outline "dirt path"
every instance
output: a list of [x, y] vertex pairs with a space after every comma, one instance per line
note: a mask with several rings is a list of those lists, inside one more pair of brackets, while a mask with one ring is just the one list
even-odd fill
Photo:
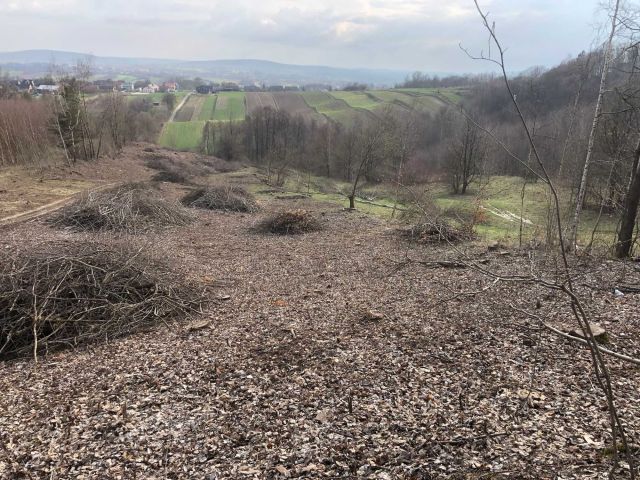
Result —
[[186, 103], [188, 100], [193, 94], [192, 92], [189, 92], [183, 99], [177, 107], [175, 108], [167, 122], [167, 123], [171, 123], [175, 121], [175, 116]]
[[515, 222], [519, 223], [521, 222], [529, 226], [534, 225], [532, 221], [512, 212], [506, 210], [502, 210], [491, 206], [485, 207], [481, 207], [481, 208], [498, 217], [509, 222]]
[[146, 181], [158, 172], [146, 167], [147, 161], [153, 157], [164, 156], [170, 159], [184, 159], [191, 160], [198, 157], [194, 154], [165, 151], [147, 143], [135, 143], [124, 148], [120, 155], [114, 158], [103, 158], [97, 162], [84, 162], [80, 161], [71, 167], [64, 163], [37, 166], [0, 168], [0, 225], [20, 222], [38, 217], [63, 206], [77, 195], [91, 190], [104, 188], [127, 181]]
[[98, 191], [115, 186], [118, 183], [110, 183], [73, 194], [66, 197], [30, 210], [5, 217], [0, 218], [0, 227], [11, 225], [36, 219], [52, 213], [62, 208], [71, 202], [79, 196], [90, 191]]

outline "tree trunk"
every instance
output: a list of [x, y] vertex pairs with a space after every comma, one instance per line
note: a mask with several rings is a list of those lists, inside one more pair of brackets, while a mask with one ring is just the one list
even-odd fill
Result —
[[625, 258], [630, 255], [633, 242], [633, 234], [640, 201], [640, 141], [639, 139], [634, 155], [634, 160], [632, 172], [632, 176], [627, 193], [625, 197], [620, 229], [618, 235], [618, 241], [616, 247], [616, 256], [619, 258]]
[[587, 147], [587, 151], [574, 213], [567, 244], [567, 249], [574, 250], [577, 243], [577, 234], [582, 210], [586, 193], [588, 174], [591, 162], [591, 158], [593, 153], [596, 134], [601, 114], [603, 99], [605, 92], [606, 84], [612, 53], [613, 42], [617, 25], [620, 0], [616, 0], [614, 14], [613, 12], [611, 29], [607, 44], [605, 48], [603, 66], [600, 82], [599, 92], [597, 98], [593, 121]]
[[355, 195], [349, 195], [348, 200], [349, 198], [349, 209], [354, 210], [355, 210]]

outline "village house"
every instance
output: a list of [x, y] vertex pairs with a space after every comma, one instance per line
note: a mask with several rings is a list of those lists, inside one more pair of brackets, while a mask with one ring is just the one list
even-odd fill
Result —
[[160, 89], [161, 88], [157, 85], [153, 83], [150, 83], [150, 84], [143, 88], [142, 89], [142, 93], [146, 93], [148, 94], [153, 93], [157, 93]]
[[31, 94], [35, 93], [36, 89], [36, 87], [33, 81], [34, 80], [24, 79], [21, 80], [17, 80], [14, 82], [14, 86], [18, 92], [26, 92], [30, 94]]
[[169, 93], [174, 93], [179, 89], [179, 85], [175, 82], [164, 82], [161, 88], [161, 91]]
[[59, 85], [50, 85], [42, 84], [44, 85], [39, 85], [36, 89], [37, 92], [41, 94], [57, 94], [60, 88]]
[[125, 92], [134, 92], [135, 90], [135, 86], [134, 82], [124, 82], [122, 86], [121, 90]]

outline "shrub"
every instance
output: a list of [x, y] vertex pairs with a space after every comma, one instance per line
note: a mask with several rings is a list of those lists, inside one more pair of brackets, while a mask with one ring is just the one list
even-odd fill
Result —
[[78, 230], [101, 231], [117, 231], [129, 233], [140, 233], [164, 226], [179, 226], [189, 224], [193, 219], [192, 214], [185, 209], [178, 203], [165, 200], [155, 191], [145, 184], [131, 183], [105, 191], [88, 193], [67, 207], [61, 210], [51, 221], [54, 225], [68, 227]]
[[292, 234], [298, 234], [320, 230], [322, 225], [308, 212], [304, 210], [299, 209], [297, 210], [290, 210], [278, 213], [263, 220], [259, 226], [259, 230], [270, 233], [283, 235]]
[[182, 199], [182, 203], [190, 207], [215, 210], [219, 210], [235, 212], [254, 212], [258, 210], [258, 206], [253, 196], [243, 188], [238, 186], [223, 186], [221, 185], [198, 189], [188, 194]]

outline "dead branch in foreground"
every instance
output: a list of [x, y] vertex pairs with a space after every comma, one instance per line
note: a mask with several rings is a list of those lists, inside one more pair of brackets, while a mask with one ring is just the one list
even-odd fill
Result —
[[[568, 334], [544, 322], [541, 317], [538, 316], [526, 311], [510, 305], [509, 307], [518, 312], [537, 320], [542, 327], [555, 334], [570, 341], [589, 346], [589, 344], [585, 339]], [[623, 361], [637, 365], [640, 365], [640, 359], [639, 359], [610, 350], [599, 345], [596, 346], [601, 352]]]

